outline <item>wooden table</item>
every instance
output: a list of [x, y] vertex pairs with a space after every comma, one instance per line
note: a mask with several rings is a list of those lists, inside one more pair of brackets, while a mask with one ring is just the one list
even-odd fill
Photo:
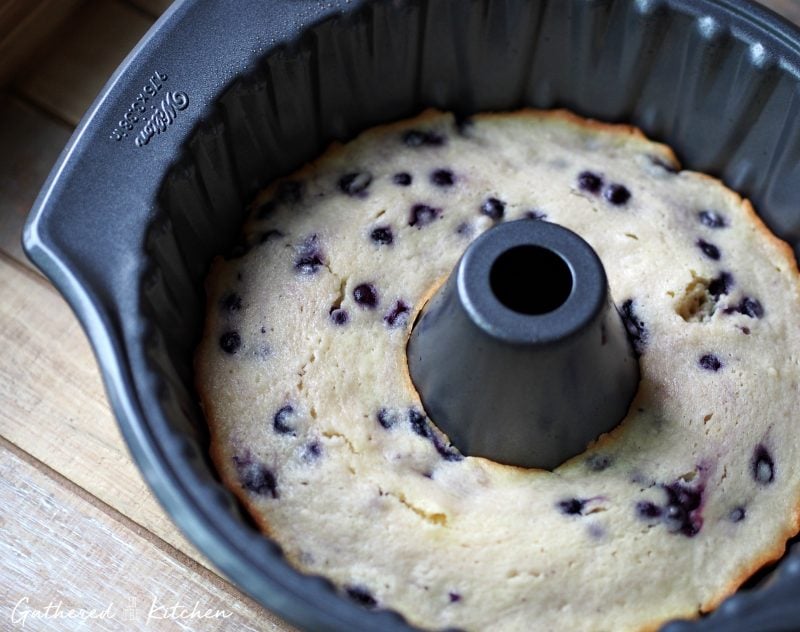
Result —
[[[0, 630], [286, 630], [290, 628], [227, 582], [179, 532], [148, 489], [128, 453], [106, 400], [92, 353], [78, 323], [60, 296], [23, 256], [19, 243], [22, 224], [37, 192], [77, 122], [114, 68], [164, 9], [170, 0], [87, 0], [26, 71], [0, 95], [0, 376]], [[800, 24], [800, 0], [770, 0], [763, 2]], [[93, 608], [95, 617], [84, 621], [76, 615], [89, 616]]]

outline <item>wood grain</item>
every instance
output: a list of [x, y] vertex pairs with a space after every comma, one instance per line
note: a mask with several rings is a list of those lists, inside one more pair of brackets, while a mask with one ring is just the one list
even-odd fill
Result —
[[58, 35], [58, 44], [36, 66], [27, 76], [17, 79], [17, 89], [29, 99], [65, 122], [76, 125], [115, 69], [153, 23], [153, 19], [121, 0], [90, 0], [77, 11], [64, 25]]
[[158, 17], [172, 4], [172, 0], [128, 0], [133, 4], [154, 17]]
[[21, 263], [34, 269], [23, 253], [21, 246], [21, 231], [28, 213], [45, 179], [71, 134], [71, 128], [22, 102], [17, 98], [0, 96], [0, 147], [5, 148], [0, 153], [0, 249]]
[[4, 0], [0, 5], [0, 86], [4, 85], [21, 70], [27, 60], [39, 50], [57, 30], [61, 24], [83, 0]]
[[797, 24], [800, 24], [800, 0], [761, 0], [759, 2]]
[[126, 515], [199, 563], [213, 569], [212, 565], [184, 538], [154, 498], [130, 456], [108, 405], [93, 355], [80, 326], [66, 304], [46, 280], [0, 254], [0, 349], [0, 435], [58, 472], [121, 513]]
[[[232, 630], [284, 632], [290, 629], [233, 587], [169, 548], [154, 543], [122, 514], [97, 504], [58, 474], [44, 468], [0, 438], [0, 527], [4, 536], [0, 539], [0, 556], [3, 580], [0, 601], [0, 629], [30, 629], [39, 631], [102, 630], [161, 630], [200, 629], [211, 632]], [[92, 611], [108, 613], [108, 617], [84, 620], [77, 616], [64, 616], [71, 610]], [[202, 618], [189, 616], [193, 612], [207, 615]], [[49, 616], [34, 618], [37, 612]]]

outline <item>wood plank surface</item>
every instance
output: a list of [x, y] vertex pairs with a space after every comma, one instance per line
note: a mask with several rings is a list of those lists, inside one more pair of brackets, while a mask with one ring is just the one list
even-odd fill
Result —
[[202, 565], [214, 568], [183, 536], [164, 512], [145, 483], [130, 456], [108, 405], [94, 357], [78, 322], [64, 301], [44, 278], [22, 268], [0, 254], [0, 349], [0, 435], [58, 472], [121, 513], [132, 517], [135, 521]]
[[0, 148], [5, 148], [0, 153], [0, 250], [33, 269], [32, 265], [24, 255], [21, 246], [21, 231], [28, 213], [53, 164], [69, 138], [72, 128], [46, 115], [15, 97], [0, 95]]
[[[100, 506], [82, 490], [59, 475], [44, 468], [0, 437], [0, 530], [0, 556], [3, 566], [2, 593], [0, 597], [0, 629], [24, 629], [48, 632], [80, 630], [149, 630], [262, 631], [279, 632], [287, 629], [257, 604], [227, 583], [168, 547], [155, 542], [126, 517], [109, 508]], [[94, 618], [86, 618], [92, 610], [97, 614]]]
[[86, 110], [115, 69], [153, 23], [153, 19], [122, 0], [89, 0], [63, 26], [57, 35], [59, 42], [30, 72], [18, 79], [17, 89], [29, 99], [65, 122], [76, 125]]
[[172, 0], [129, 0], [130, 2], [151, 15], [155, 17], [159, 16], [172, 4]]
[[5, 85], [11, 77], [15, 75], [25, 63], [53, 34], [83, 0], [3, 0], [0, 4], [0, 86]]
[[800, 0], [760, 0], [760, 3], [775, 11], [796, 24], [800, 24]]

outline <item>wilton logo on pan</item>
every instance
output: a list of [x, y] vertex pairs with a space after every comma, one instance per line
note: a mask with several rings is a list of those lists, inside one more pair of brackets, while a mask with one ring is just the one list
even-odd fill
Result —
[[145, 124], [136, 137], [134, 141], [137, 147], [141, 147], [149, 143], [152, 137], [165, 131], [173, 123], [177, 116], [177, 112], [185, 109], [188, 105], [188, 96], [183, 92], [168, 92], [162, 100], [160, 105]]
[[[134, 142], [137, 147], [142, 147], [148, 144], [153, 137], [166, 131], [171, 124], [176, 120], [178, 113], [186, 108], [190, 100], [185, 92], [164, 90], [164, 85], [169, 77], [164, 73], [156, 71], [150, 77], [109, 136], [111, 140], [120, 141], [129, 136], [134, 137]], [[137, 133], [136, 128], [141, 125], [141, 129]]]

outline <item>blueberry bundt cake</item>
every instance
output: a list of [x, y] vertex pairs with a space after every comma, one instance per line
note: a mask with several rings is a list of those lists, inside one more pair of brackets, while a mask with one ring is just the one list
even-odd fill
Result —
[[[670, 148], [647, 140], [637, 129], [584, 120], [567, 113], [527, 111], [462, 119], [434, 112], [365, 133], [263, 191], [255, 201], [237, 251], [214, 262], [208, 281], [206, 330], [196, 356], [197, 384], [212, 435], [212, 454], [221, 476], [296, 568], [327, 577], [365, 608], [392, 608], [421, 628], [479, 630], [640, 630], [710, 610], [762, 565], [779, 557], [800, 526], [800, 449], [793, 430], [800, 421], [800, 280], [791, 249], [771, 235], [746, 201], [709, 176], [681, 170]], [[626, 417], [579, 455], [551, 471], [517, 468], [461, 454], [428, 418], [407, 372], [406, 346], [416, 315], [433, 289], [448, 276], [471, 241], [497, 223], [515, 220], [557, 222], [590, 242], [605, 266], [613, 299], [639, 361], [642, 382]]]

